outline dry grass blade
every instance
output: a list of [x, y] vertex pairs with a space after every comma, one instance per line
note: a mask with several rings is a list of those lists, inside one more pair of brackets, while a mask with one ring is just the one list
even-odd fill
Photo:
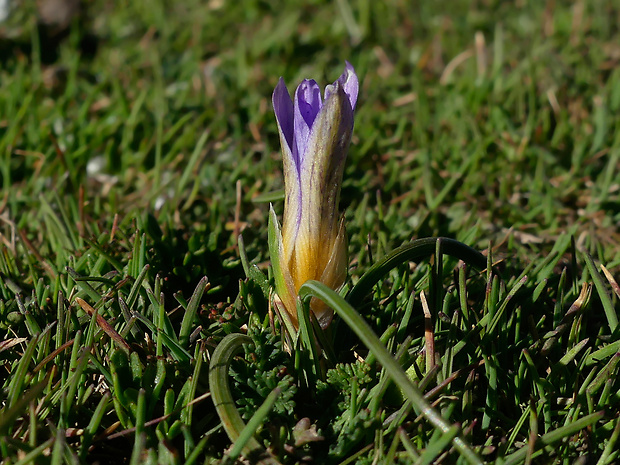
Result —
[[605, 276], [609, 282], [616, 295], [620, 298], [620, 287], [612, 275], [607, 269], [605, 266], [601, 264], [601, 268]]
[[104, 317], [98, 314], [98, 313], [92, 306], [82, 299], [76, 296], [76, 301], [85, 312], [92, 317], [94, 315], [96, 315], [97, 323], [102, 330], [122, 349], [126, 352], [130, 354], [131, 349], [129, 345], [125, 340], [107, 321]]

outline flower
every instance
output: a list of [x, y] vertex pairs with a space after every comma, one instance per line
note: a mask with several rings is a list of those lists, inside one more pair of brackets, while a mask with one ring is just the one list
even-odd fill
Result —
[[[343, 219], [338, 211], [338, 205], [345, 160], [350, 142], [354, 123], [353, 117], [359, 88], [358, 79], [352, 66], [347, 61], [344, 71], [337, 81], [326, 87], [323, 100], [320, 88], [314, 80], [304, 80], [297, 88], [292, 101], [282, 77], [274, 90], [272, 100], [279, 131], [284, 167], [285, 199], [283, 222], [281, 232], [272, 209], [272, 222], [277, 230], [276, 236], [269, 241], [278, 297], [277, 304], [286, 311], [294, 327], [298, 328], [296, 298], [300, 287], [308, 280], [318, 280], [333, 289], [341, 287], [346, 277], [347, 269], [347, 238]], [[310, 308], [323, 328], [332, 320], [333, 311], [317, 299], [311, 299]]]

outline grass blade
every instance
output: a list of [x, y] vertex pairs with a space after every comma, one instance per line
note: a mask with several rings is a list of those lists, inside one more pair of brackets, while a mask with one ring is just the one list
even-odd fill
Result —
[[[539, 450], [544, 447], [552, 444], [576, 433], [601, 419], [604, 415], [604, 412], [596, 412], [565, 426], [560, 427], [544, 435], [537, 440], [534, 445], [535, 450]], [[529, 445], [525, 445], [517, 451], [505, 458], [503, 465], [511, 465], [520, 463], [527, 456], [529, 449]]]
[[441, 249], [443, 253], [457, 258], [480, 269], [485, 269], [487, 265], [487, 260], [480, 252], [454, 239], [430, 237], [415, 240], [396, 249], [388, 254], [381, 260], [375, 263], [358, 281], [348, 294], [347, 301], [354, 307], [358, 306], [364, 297], [389, 271], [404, 263], [418, 260], [436, 253], [437, 242], [441, 242]]
[[205, 276], [200, 280], [193, 293], [183, 317], [179, 334], [179, 342], [181, 346], [186, 347], [189, 343], [189, 338], [194, 320], [201, 300], [204, 292], [208, 285], [208, 277]]
[[611, 331], [614, 332], [618, 324], [618, 317], [614, 308], [613, 304], [605, 286], [602, 277], [598, 271], [591, 256], [589, 254], [585, 254], [585, 259], [587, 267], [595, 286], [604, 309]]
[[238, 412], [229, 386], [228, 377], [229, 367], [233, 357], [242, 350], [244, 344], [252, 342], [250, 337], [243, 334], [235, 333], [227, 336], [218, 344], [212, 356], [209, 371], [209, 384], [215, 408], [224, 428], [232, 443], [239, 441], [243, 434], [243, 441], [242, 452], [245, 457], [257, 459], [261, 456], [263, 464], [278, 464], [276, 460], [269, 457], [267, 452], [252, 435], [247, 438], [246, 426]]

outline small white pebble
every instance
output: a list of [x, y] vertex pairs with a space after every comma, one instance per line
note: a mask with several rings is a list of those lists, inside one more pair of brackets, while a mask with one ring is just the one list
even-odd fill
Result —
[[0, 23], [4, 21], [8, 18], [10, 11], [10, 0], [0, 0]]
[[87, 175], [90, 177], [93, 177], [99, 174], [103, 171], [105, 164], [105, 160], [103, 156], [95, 156], [88, 161], [86, 168]]

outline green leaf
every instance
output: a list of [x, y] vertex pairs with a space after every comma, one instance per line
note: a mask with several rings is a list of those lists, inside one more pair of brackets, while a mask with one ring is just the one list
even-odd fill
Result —
[[417, 239], [394, 250], [373, 265], [356, 283], [347, 296], [347, 301], [354, 307], [358, 306], [374, 286], [390, 271], [398, 266], [411, 261], [417, 261], [435, 253], [438, 245], [443, 253], [459, 259], [479, 269], [485, 269], [487, 265], [487, 260], [480, 252], [454, 239], [439, 237]]
[[586, 253], [585, 258], [586, 264], [591, 276], [603, 306], [611, 331], [614, 332], [618, 324], [618, 316], [606, 288], [601, 275], [598, 271], [591, 256]]
[[[559, 428], [544, 435], [537, 440], [534, 445], [534, 451], [540, 450], [544, 447], [549, 446], [563, 439], [571, 436], [593, 424], [603, 418], [605, 412], [596, 412]], [[504, 459], [503, 465], [511, 465], [521, 463], [530, 451], [530, 444], [524, 446]]]
[[193, 293], [184, 314], [179, 333], [179, 342], [181, 346], [186, 347], [189, 345], [189, 338], [194, 320], [204, 292], [207, 287], [209, 282], [208, 277], [205, 276], [200, 280]]
[[[273, 459], [253, 436], [255, 429], [247, 429], [237, 409], [229, 387], [228, 374], [231, 361], [236, 354], [241, 351], [244, 345], [252, 342], [251, 338], [243, 334], [235, 333], [226, 336], [217, 346], [212, 356], [209, 371], [209, 384], [215, 408], [225, 430], [232, 443], [235, 444], [239, 441], [242, 453], [247, 458], [257, 459], [262, 458], [261, 463], [268, 464], [278, 464], [277, 460]], [[264, 404], [268, 406], [267, 414], [278, 396], [274, 394], [273, 398], [269, 397], [269, 401]]]

